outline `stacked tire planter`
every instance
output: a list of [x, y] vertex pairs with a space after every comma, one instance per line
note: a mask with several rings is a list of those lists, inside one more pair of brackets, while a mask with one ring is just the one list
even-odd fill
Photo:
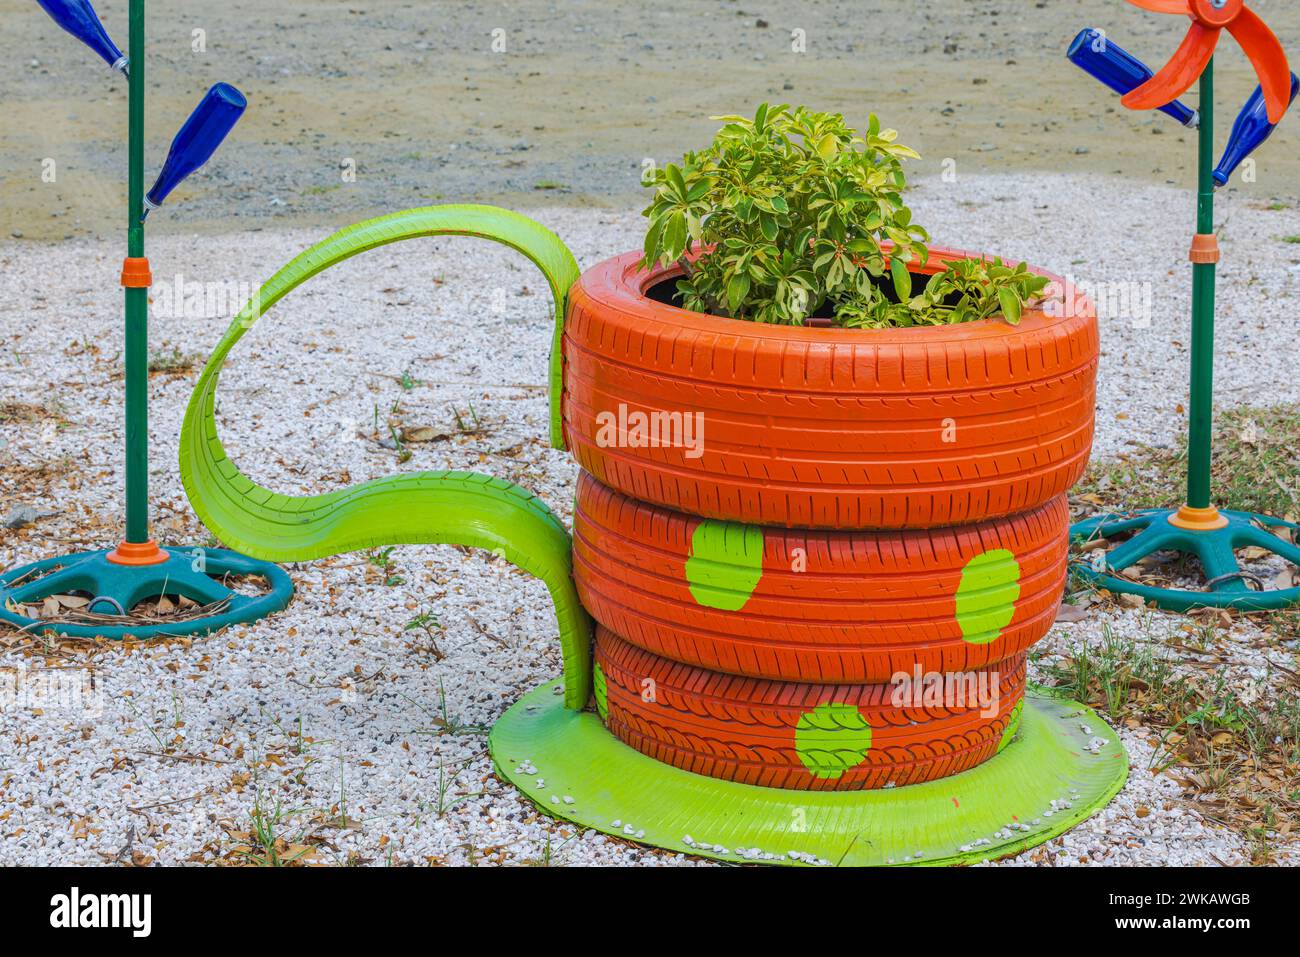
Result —
[[[283, 266], [231, 323], [194, 387], [180, 438], [180, 474], [192, 507], [215, 536], [264, 561], [302, 561], [385, 544], [451, 544], [490, 550], [545, 582], [554, 611], [564, 672], [516, 701], [493, 725], [488, 742], [498, 774], [549, 812], [578, 824], [662, 848], [733, 861], [809, 864], [954, 863], [1008, 855], [1061, 834], [1106, 804], [1127, 777], [1127, 757], [1112, 733], [1086, 706], [1025, 693], [1025, 652], [1049, 627], [1064, 579], [1064, 493], [1085, 465], [1091, 437], [1097, 329], [1091, 313], [1056, 318], [1031, 310], [1017, 329], [998, 322], [882, 333], [763, 327], [679, 310], [653, 299], [672, 273], [641, 273], [632, 254], [581, 273], [569, 249], [542, 224], [495, 207], [450, 205], [401, 211], [341, 229]], [[534, 494], [493, 476], [456, 472], [405, 473], [318, 495], [290, 497], [262, 487], [241, 473], [220, 442], [215, 415], [219, 371], [246, 331], [304, 282], [346, 259], [401, 241], [451, 234], [503, 242], [529, 258], [547, 278], [557, 323], [551, 359], [550, 436], [556, 448], [572, 448], [582, 466], [573, 536]], [[956, 670], [998, 696], [990, 708], [929, 696], [896, 700], [887, 681], [909, 667], [914, 674]], [[645, 442], [648, 426], [679, 429], [681, 442]]]
[[[662, 301], [672, 272], [643, 272], [634, 253], [595, 267], [572, 290], [565, 338], [564, 435], [582, 467], [574, 518], [574, 574], [580, 597], [597, 622], [595, 701], [608, 730], [638, 751], [687, 771], [744, 783], [795, 789], [857, 790], [908, 785], [959, 773], [986, 761], [1014, 738], [1024, 703], [1024, 652], [1051, 629], [1067, 577], [1069, 514], [1064, 495], [1086, 467], [1092, 439], [1099, 334], [1090, 310], [1059, 317], [1032, 310], [1016, 329], [999, 320], [949, 327], [851, 333], [756, 326], [680, 310]], [[964, 253], [937, 250], [932, 268]], [[948, 693], [922, 694], [926, 681]]]
[[[642, 271], [639, 254], [627, 254], [588, 270], [570, 291], [563, 337], [562, 438], [581, 466], [573, 522], [573, 575], [581, 601], [596, 622], [592, 704], [606, 730], [640, 757], [636, 762], [590, 730], [537, 718], [533, 731], [501, 732], [495, 753], [539, 743], [568, 788], [581, 749], [597, 782], [580, 797], [549, 795], [555, 813], [638, 840], [725, 858], [833, 864], [831, 856], [788, 849], [810, 809], [819, 816], [815, 845], [853, 863], [972, 859], [1041, 843], [1105, 804], [1123, 782], [1127, 763], [1119, 743], [1095, 735], [1106, 726], [1083, 706], [1026, 699], [1026, 657], [1054, 622], [1067, 578], [1069, 517], [1065, 494], [1085, 469], [1091, 446], [1099, 345], [1095, 313], [1066, 287], [1062, 300], [1085, 305], [1061, 316], [1031, 308], [1015, 328], [1000, 319], [939, 328], [857, 331], [764, 326], [676, 309], [668, 292], [679, 269]], [[545, 805], [547, 794], [525, 779], [542, 770], [529, 758], [505, 775]], [[547, 706], [536, 696], [517, 705], [521, 725]], [[784, 841], [787, 848], [728, 846], [716, 834], [735, 840]], [[604, 809], [655, 817], [653, 833]], [[929, 270], [968, 253], [935, 249]], [[1016, 752], [1023, 724], [1036, 740]]]

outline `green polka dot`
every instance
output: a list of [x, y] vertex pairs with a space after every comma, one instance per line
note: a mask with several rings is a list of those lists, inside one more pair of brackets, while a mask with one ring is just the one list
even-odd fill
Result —
[[1020, 567], [1011, 551], [1000, 549], [984, 553], [971, 560], [963, 570], [956, 596], [956, 618], [964, 640], [973, 644], [987, 644], [995, 641], [1011, 621], [1015, 612], [1015, 603], [1020, 597]]
[[856, 706], [828, 702], [801, 716], [796, 728], [796, 747], [799, 760], [814, 777], [821, 779], [838, 779], [848, 770], [863, 762], [871, 746], [872, 730]]
[[1016, 704], [1011, 713], [1010, 718], [1001, 738], [997, 751], [999, 753], [1009, 745], [1015, 738], [1020, 726], [1024, 703], [1023, 699]]
[[755, 526], [727, 522], [703, 521], [693, 532], [691, 544], [691, 555], [686, 564], [685, 570], [691, 593], [698, 605], [726, 611], [738, 611], [749, 601], [761, 577], [764, 543], [762, 530]]
[[593, 667], [593, 691], [599, 716], [604, 723], [608, 721], [607, 691], [606, 678], [599, 664], [595, 663]]

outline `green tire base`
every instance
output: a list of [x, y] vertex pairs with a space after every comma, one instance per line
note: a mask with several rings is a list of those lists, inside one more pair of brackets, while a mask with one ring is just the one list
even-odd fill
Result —
[[662, 849], [734, 863], [859, 866], [975, 863], [1010, 856], [1054, 838], [1101, 810], [1124, 785], [1129, 759], [1116, 734], [1089, 707], [1039, 695], [1027, 695], [1018, 736], [989, 761], [965, 773], [919, 785], [858, 792], [779, 790], [719, 780], [680, 770], [638, 753], [609, 734], [595, 713], [564, 708], [563, 681], [555, 680], [525, 695], [494, 724], [488, 743], [499, 776], [513, 784], [546, 813], [582, 827]]

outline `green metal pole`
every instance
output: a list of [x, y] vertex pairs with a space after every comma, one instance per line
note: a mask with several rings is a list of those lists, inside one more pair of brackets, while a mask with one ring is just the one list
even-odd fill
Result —
[[[128, 288], [125, 292], [125, 410], [126, 432], [125, 481], [126, 511], [126, 542], [143, 543], [149, 540], [148, 491], [148, 289]], [[145, 24], [145, 0], [129, 0], [129, 151], [128, 228], [128, 257], [144, 257], [143, 195], [144, 191]]]
[[[1211, 503], [1211, 466], [1213, 415], [1213, 368], [1216, 267], [1215, 263], [1196, 263], [1193, 267], [1191, 373], [1188, 456], [1188, 505], [1194, 508], [1208, 508]], [[1197, 233], [1205, 235], [1214, 233], [1214, 87], [1213, 78], [1214, 62], [1212, 57], [1200, 78], [1200, 123], [1199, 132]]]

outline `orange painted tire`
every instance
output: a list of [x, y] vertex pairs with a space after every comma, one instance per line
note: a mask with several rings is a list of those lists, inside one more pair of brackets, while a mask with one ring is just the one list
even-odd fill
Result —
[[1067, 577], [1069, 508], [1063, 496], [1021, 515], [958, 528], [888, 532], [795, 530], [704, 520], [632, 500], [581, 474], [574, 513], [573, 569], [580, 600], [596, 620], [639, 647], [677, 661], [732, 674], [796, 682], [882, 682], [919, 664], [925, 671], [967, 671], [1020, 654], [1048, 633], [1057, 613]]
[[1025, 655], [986, 670], [949, 678], [948, 695], [935, 691], [927, 705], [923, 688], [918, 698], [895, 699], [898, 688], [890, 684], [818, 685], [748, 679], [696, 668], [644, 652], [600, 627], [596, 643], [596, 703], [602, 719], [615, 737], [647, 756], [694, 773], [760, 786], [806, 790], [861, 790], [919, 783], [966, 771], [993, 756], [1016, 732], [1025, 686]]
[[[1033, 509], [1066, 492], [1083, 473], [1092, 445], [1099, 340], [1094, 308], [1063, 282], [1059, 288], [1073, 307], [1054, 319], [1040, 309], [1028, 310], [1017, 328], [999, 319], [952, 326], [886, 330], [834, 330], [763, 325], [685, 311], [649, 298], [645, 292], [681, 270], [640, 271], [640, 254], [630, 252], [586, 271], [570, 293], [564, 337], [563, 427], [566, 440], [582, 467], [607, 485], [635, 498], [713, 519], [813, 528], [929, 528], [976, 522]], [[934, 249], [929, 270], [969, 253]]]

